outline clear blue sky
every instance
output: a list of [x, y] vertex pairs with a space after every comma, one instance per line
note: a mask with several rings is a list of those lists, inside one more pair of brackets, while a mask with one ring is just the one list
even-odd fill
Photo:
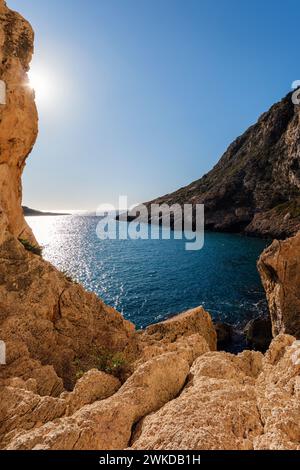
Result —
[[24, 176], [24, 204], [41, 209], [94, 209], [101, 203], [117, 203], [118, 195], [128, 194], [130, 203], [147, 200], [179, 188], [200, 177], [215, 164], [230, 142], [240, 134], [271, 105], [290, 91], [292, 81], [300, 78], [298, 58], [300, 2], [296, 0], [81, 0], [8, 0], [8, 5], [22, 13], [32, 24], [36, 33], [36, 47], [33, 71], [38, 71], [44, 90], [39, 100], [40, 132], [37, 144], [28, 162]]

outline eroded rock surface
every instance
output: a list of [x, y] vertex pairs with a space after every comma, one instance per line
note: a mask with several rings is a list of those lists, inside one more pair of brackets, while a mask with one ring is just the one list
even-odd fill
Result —
[[[87, 292], [79, 285], [71, 282], [61, 273], [40, 257], [26, 251], [22, 244], [10, 234], [7, 240], [0, 245], [0, 323], [1, 339], [6, 342], [7, 352], [7, 364], [5, 368], [0, 369], [0, 379], [18, 376], [27, 379], [32, 376], [32, 360], [38, 361], [42, 365], [52, 365], [58, 376], [62, 378], [66, 388], [71, 389], [75, 382], [77, 373], [96, 366], [106, 351], [124, 354], [124, 361], [128, 361], [129, 350], [134, 347], [135, 328], [117, 312], [103, 303], [96, 295]], [[44, 380], [40, 381], [42, 387]]]
[[126, 448], [129, 442], [133, 425], [144, 416], [159, 408], [178, 394], [182, 388], [189, 372], [189, 366], [187, 362], [175, 353], [166, 353], [147, 362], [139, 367], [120, 389], [116, 394], [109, 398], [84, 407], [70, 417], [63, 418], [55, 422], [49, 423], [29, 433], [24, 434], [12, 440], [8, 449], [99, 449], [108, 450]]
[[236, 356], [226, 353], [207, 353], [196, 360], [191, 369], [188, 382], [179, 397], [164, 405], [158, 412], [150, 414], [139, 423], [133, 435], [132, 449], [241, 449], [300, 449], [300, 408], [299, 399], [300, 367], [300, 347], [293, 337], [281, 335], [274, 340], [268, 352], [264, 357], [260, 352], [246, 351]]
[[267, 296], [271, 317], [274, 336], [280, 333], [288, 333], [300, 339], [300, 232], [296, 236], [284, 241], [275, 241], [264, 251], [259, 260], [258, 267]]
[[5, 2], [0, 0], [0, 79], [6, 83], [6, 105], [0, 105], [0, 209], [5, 212], [10, 232], [17, 236], [34, 241], [32, 234], [24, 219], [21, 204], [22, 193], [21, 178], [26, 159], [36, 141], [38, 117], [32, 89], [28, 85], [27, 73], [33, 52], [33, 43], [34, 35], [31, 27], [27, 21], [18, 14], [8, 9]]

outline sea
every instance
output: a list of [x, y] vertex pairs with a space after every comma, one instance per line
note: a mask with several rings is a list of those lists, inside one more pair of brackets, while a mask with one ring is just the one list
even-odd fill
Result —
[[267, 313], [267, 305], [265, 295], [256, 266], [259, 255], [267, 245], [269, 241], [235, 234], [205, 232], [203, 249], [196, 251], [186, 251], [186, 240], [176, 239], [172, 236], [170, 240], [136, 239], [110, 239], [100, 240], [97, 235], [99, 217], [82, 215], [59, 216], [38, 216], [26, 218], [43, 250], [43, 256], [73, 279], [83, 284], [86, 289], [95, 293], [139, 328], [144, 328], [150, 324], [163, 320], [175, 314], [201, 305], [209, 312], [214, 320], [228, 323], [234, 326], [237, 331], [242, 330], [249, 320]]

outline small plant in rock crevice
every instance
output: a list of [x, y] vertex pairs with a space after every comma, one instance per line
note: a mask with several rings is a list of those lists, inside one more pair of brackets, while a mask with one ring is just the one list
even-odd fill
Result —
[[127, 361], [125, 360], [124, 355], [120, 352], [115, 353], [104, 349], [98, 350], [96, 348], [86, 360], [76, 358], [73, 362], [75, 379], [78, 380], [90, 369], [95, 368], [101, 371], [114, 376], [118, 378], [122, 381], [126, 374], [128, 367]]
[[37, 255], [40, 256], [42, 255], [42, 249], [41, 247], [37, 245], [33, 245], [29, 240], [25, 239], [19, 238], [19, 240], [27, 251]]

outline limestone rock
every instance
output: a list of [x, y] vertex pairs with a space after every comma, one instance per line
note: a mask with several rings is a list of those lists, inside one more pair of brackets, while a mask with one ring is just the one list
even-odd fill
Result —
[[31, 27], [27, 21], [18, 14], [8, 9], [5, 2], [1, 0], [0, 5], [0, 78], [6, 85], [6, 104], [0, 106], [0, 208], [7, 216], [9, 231], [18, 237], [34, 240], [32, 233], [24, 219], [21, 204], [22, 193], [21, 178], [26, 159], [36, 141], [38, 120], [33, 91], [28, 85], [27, 73], [33, 52], [33, 41], [34, 35]]
[[300, 450], [300, 407], [299, 403], [300, 385], [300, 342], [287, 335], [280, 335], [274, 340], [265, 356], [258, 352], [246, 351], [236, 356], [221, 352], [211, 352], [201, 356], [193, 363], [187, 384], [179, 396], [165, 405], [158, 411], [148, 415], [139, 422], [132, 437], [131, 449], [164, 449], [168, 450], [183, 449], [200, 450], [209, 449], [213, 450], [222, 449], [289, 449]]
[[[63, 379], [65, 387], [71, 389], [75, 382], [78, 369], [74, 360], [79, 359], [83, 369], [96, 366], [97, 356], [103, 349], [116, 352], [123, 351], [134, 341], [135, 328], [112, 308], [107, 306], [94, 294], [86, 292], [82, 287], [69, 281], [52, 266], [40, 257], [28, 252], [18, 240], [9, 235], [5, 243], [0, 244], [0, 287], [1, 309], [0, 317], [1, 339], [7, 343], [7, 367], [0, 371], [0, 378], [19, 373], [29, 378], [28, 374], [32, 367], [24, 362], [27, 355], [43, 364], [53, 366], [57, 375]], [[18, 356], [16, 352], [22, 350], [26, 353]]]
[[14, 383], [13, 386], [0, 386], [0, 448], [4, 448], [10, 441], [10, 440], [23, 433], [36, 428], [65, 414], [67, 403], [63, 400], [47, 396], [43, 397], [31, 391], [26, 384], [18, 384]]
[[70, 415], [84, 406], [99, 400], [105, 399], [112, 395], [120, 388], [121, 384], [117, 378], [95, 369], [91, 369], [77, 382], [73, 391], [66, 398], [68, 403], [67, 412]]
[[251, 449], [253, 437], [262, 433], [262, 427], [256, 404], [255, 379], [261, 368], [262, 359], [260, 353], [252, 352], [246, 355], [234, 356], [230, 354], [218, 352], [219, 353], [208, 353], [198, 358], [192, 366], [188, 383], [179, 397], [168, 403], [157, 412], [147, 416], [139, 423], [133, 437], [132, 444], [132, 449], [164, 449], [169, 450], [198, 449]]
[[206, 341], [211, 351], [216, 349], [216, 333], [210, 315], [201, 307], [198, 308], [192, 309], [175, 316], [167, 320], [150, 326], [146, 328], [144, 334], [158, 341], [162, 341], [172, 343], [178, 338], [184, 336], [188, 336], [192, 334], [200, 334]]
[[178, 356], [184, 358], [189, 364], [191, 366], [195, 359], [201, 355], [210, 351], [209, 347], [205, 339], [200, 334], [192, 334], [194, 335], [180, 337], [174, 342], [157, 341], [146, 335], [142, 335], [138, 344], [140, 349], [138, 358], [134, 363], [134, 368], [136, 368], [150, 359], [168, 352], [176, 352]]
[[254, 448], [258, 450], [300, 450], [300, 344], [293, 337], [286, 335], [279, 335], [272, 343], [270, 349], [265, 357], [263, 365], [263, 372], [258, 378], [256, 385], [256, 390], [258, 407], [264, 428], [264, 434], [254, 439]]
[[272, 323], [273, 335], [275, 336], [281, 333], [288, 333], [300, 339], [300, 232], [295, 237], [282, 241], [275, 240], [263, 253], [260, 258], [258, 263], [258, 267], [267, 296]]
[[177, 395], [183, 387], [189, 371], [188, 363], [175, 353], [166, 353], [147, 362], [138, 368], [134, 373], [119, 390], [119, 391], [109, 398], [84, 407], [71, 416], [47, 424], [13, 439], [7, 447], [9, 449], [65, 449], [86, 450], [90, 449], [105, 450], [122, 449], [128, 445], [131, 435], [132, 426], [144, 416], [158, 409]]

